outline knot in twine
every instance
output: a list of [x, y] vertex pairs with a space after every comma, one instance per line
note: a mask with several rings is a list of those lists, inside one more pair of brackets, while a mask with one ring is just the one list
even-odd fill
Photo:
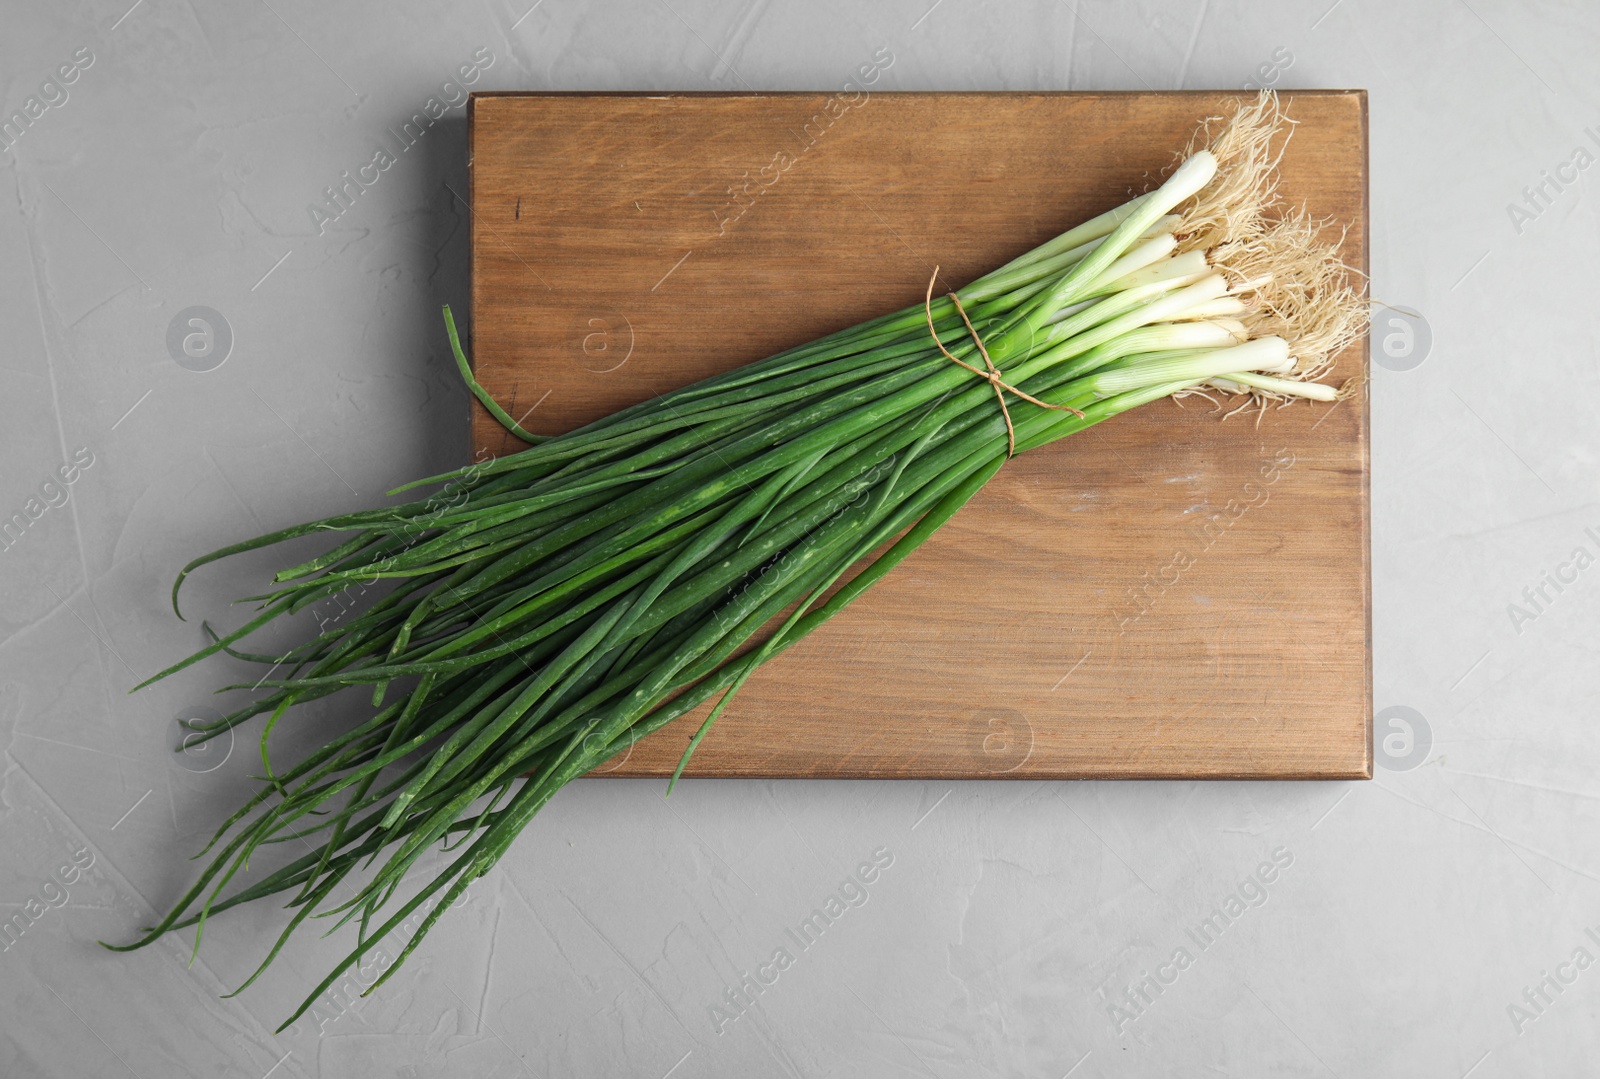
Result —
[[946, 294], [952, 301], [985, 363], [985, 368], [979, 368], [960, 359], [945, 348], [936, 331], [931, 310], [932, 291], [939, 272], [937, 265], [929, 281], [925, 301], [925, 312], [930, 333], [940, 352], [951, 361], [984, 378], [994, 390], [1007, 428], [1007, 459], [1015, 455], [1015, 436], [1014, 427], [1004, 395], [1008, 391], [1028, 402], [1046, 409], [1071, 412], [1080, 418], [1086, 418], [1083, 412], [1070, 406], [1052, 404], [1041, 400], [1005, 382], [1001, 372], [989, 355], [984, 342], [967, 315], [957, 294], [953, 291]]

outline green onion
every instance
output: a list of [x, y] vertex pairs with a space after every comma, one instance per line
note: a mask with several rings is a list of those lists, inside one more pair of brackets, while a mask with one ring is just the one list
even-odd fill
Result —
[[[442, 485], [432, 496], [292, 527], [195, 559], [177, 579], [218, 558], [317, 532], [349, 534], [323, 555], [279, 572], [251, 620], [141, 684], [157, 681], [217, 652], [270, 666], [250, 704], [195, 730], [206, 739], [265, 714], [259, 745], [265, 784], [215, 832], [197, 882], [129, 950], [193, 925], [196, 954], [208, 917], [244, 902], [280, 894], [294, 913], [247, 987], [310, 916], [359, 925], [354, 943], [284, 1025], [291, 1023], [388, 933], [429, 903], [420, 927], [367, 993], [391, 977], [455, 898], [499, 861], [529, 819], [562, 787], [676, 718], [716, 699], [672, 779], [751, 673], [842, 610], [954, 515], [1009, 459], [1174, 393], [1244, 393], [1247, 406], [1340, 395], [1313, 380], [1361, 329], [1355, 292], [1315, 222], [1273, 206], [1271, 141], [1283, 119], [1270, 94], [1239, 112], [1158, 188], [1059, 236], [952, 295], [907, 308], [624, 410], [562, 436], [537, 436], [520, 429], [475, 382], [447, 308], [446, 327], [459, 368], [476, 395], [529, 449], [407, 486]], [[269, 736], [303, 704], [356, 686], [377, 712], [287, 768], [272, 761]], [[242, 641], [273, 620], [382, 580], [381, 599], [277, 656], [245, 651]], [[445, 868], [401, 899], [414, 865], [437, 841], [457, 853]], [[248, 861], [265, 845], [287, 842], [312, 848], [273, 871], [251, 876]]]

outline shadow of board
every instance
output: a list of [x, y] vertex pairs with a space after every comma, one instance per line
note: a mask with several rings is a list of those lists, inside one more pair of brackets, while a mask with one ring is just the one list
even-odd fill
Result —
[[[467, 419], [470, 396], [454, 367], [444, 326], [441, 307], [449, 303], [466, 340], [470, 342], [468, 136], [464, 112], [455, 109], [422, 127], [426, 112], [395, 111], [365, 153], [359, 170], [350, 170], [314, 205], [313, 220], [323, 231], [348, 230], [357, 260], [331, 272], [359, 277], [376, 268], [371, 290], [393, 294], [372, 296], [371, 309], [385, 324], [379, 328], [383, 338], [401, 344], [376, 365], [385, 376], [419, 381], [427, 390], [421, 407], [403, 416], [377, 416], [374, 422], [404, 425], [406, 453], [392, 465], [395, 484], [467, 465], [471, 452]], [[350, 510], [396, 502], [380, 494], [364, 497]], [[329, 199], [344, 193], [344, 202]]]

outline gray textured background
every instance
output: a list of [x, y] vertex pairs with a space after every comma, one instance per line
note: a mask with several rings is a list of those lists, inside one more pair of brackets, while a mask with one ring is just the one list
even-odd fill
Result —
[[[1586, 168], [1600, 151], [1595, 9], [1486, 0], [1272, 4], [890, 2], [885, 4], [483, 3], [115, 0], [47, 5], [10, 0], [0, 36], [0, 108], [38, 113], [0, 158], [0, 518], [23, 513], [28, 527], [0, 553], [0, 915], [27, 928], [0, 953], [0, 1076], [739, 1076], [1574, 1075], [1600, 1052], [1600, 920], [1599, 737], [1592, 726], [1600, 512], [1595, 501], [1597, 231]], [[1370, 89], [1374, 295], [1431, 325], [1431, 344], [1380, 311], [1374, 341], [1373, 593], [1380, 772], [1366, 784], [688, 782], [665, 804], [660, 782], [581, 782], [566, 790], [379, 996], [330, 1000], [283, 1036], [270, 1031], [329, 960], [328, 947], [302, 941], [242, 998], [218, 999], [250, 971], [283, 919], [274, 907], [219, 918], [192, 969], [182, 942], [115, 957], [92, 942], [124, 938], [188, 882], [187, 855], [235, 802], [255, 752], [252, 726], [227, 760], [170, 753], [174, 721], [232, 673], [212, 664], [130, 698], [126, 688], [199, 642], [163, 605], [173, 570], [195, 552], [306, 517], [373, 502], [391, 484], [466, 460], [466, 397], [447, 368], [437, 304], [466, 302], [465, 128], [459, 108], [322, 234], [307, 208], [482, 49], [493, 59], [472, 89], [835, 89], [880, 45], [896, 58], [877, 90], [1364, 86]], [[870, 893], [720, 1034], [710, 1009], [862, 860], [881, 850]], [[234, 337], [225, 364], [196, 374], [168, 354], [168, 324], [196, 304], [221, 313]], [[1186, 934], [1276, 850], [1285, 863], [1261, 901], [1204, 950]], [[1194, 961], [1135, 1019], [1111, 1005], [1183, 946]], [[198, 579], [187, 605], [215, 616], [260, 561]], [[79, 56], [70, 86], [41, 85]]]

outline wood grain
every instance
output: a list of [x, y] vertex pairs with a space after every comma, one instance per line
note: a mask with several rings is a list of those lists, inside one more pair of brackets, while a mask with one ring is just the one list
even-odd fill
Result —
[[[1365, 395], [1333, 406], [1299, 406], [1223, 423], [1204, 403], [1159, 402], [1011, 462], [949, 525], [847, 611], [757, 673], [697, 751], [687, 775], [785, 777], [1369, 777], [1371, 773], [1368, 419]], [[547, 434], [919, 299], [936, 262], [952, 285], [972, 278], [1151, 184], [1202, 119], [1232, 110], [1237, 94], [1184, 93], [672, 95], [488, 94], [471, 99], [473, 350], [480, 381], [531, 429]], [[1285, 94], [1297, 128], [1282, 162], [1282, 194], [1343, 226], [1346, 262], [1365, 271], [1367, 255], [1366, 94], [1358, 90]], [[644, 739], [603, 773], [668, 775], [703, 711]], [[492, 454], [520, 448], [478, 407], [474, 443]], [[1366, 373], [1365, 343], [1341, 356], [1335, 380]]]

